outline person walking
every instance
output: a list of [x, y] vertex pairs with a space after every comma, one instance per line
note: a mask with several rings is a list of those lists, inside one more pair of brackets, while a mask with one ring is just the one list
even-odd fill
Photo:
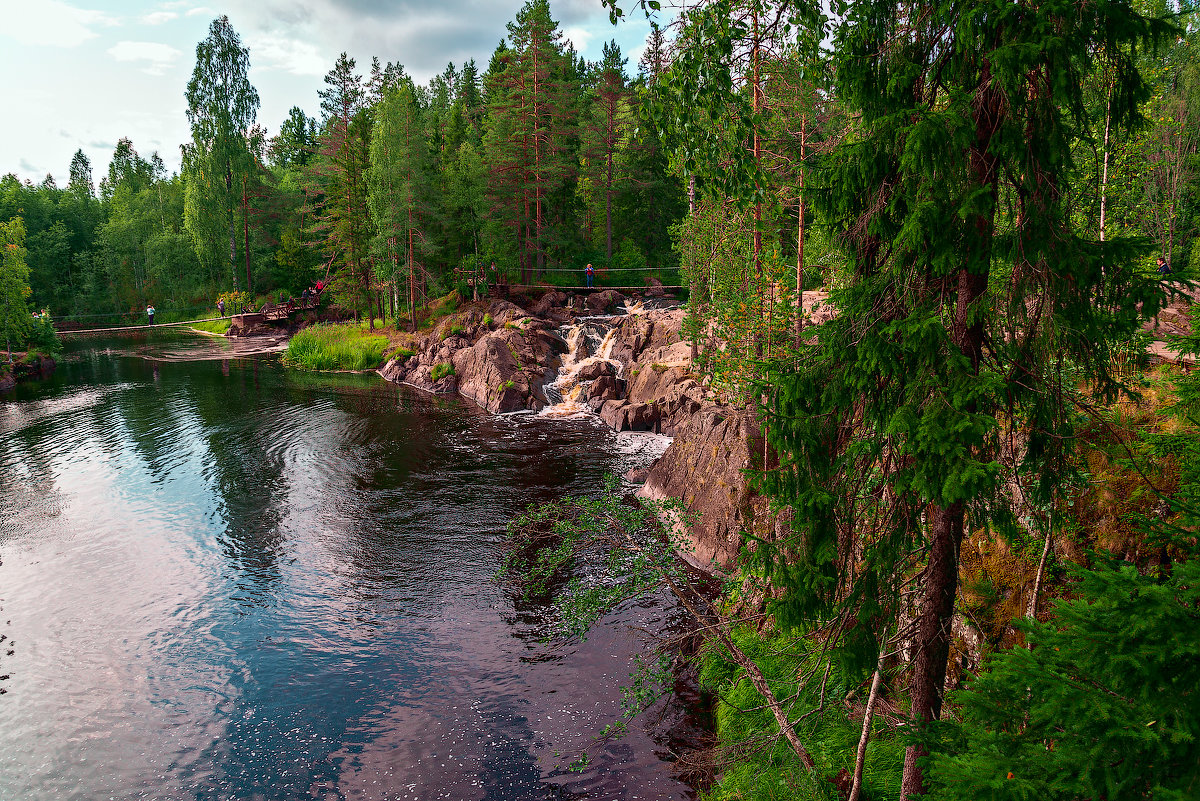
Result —
[[594, 284], [594, 269], [592, 264], [588, 263], [585, 269], [586, 281], [586, 285], [588, 288], [592, 288]]
[[148, 324], [153, 327], [154, 324], [155, 307], [152, 304], [148, 304], [146, 310], [148, 318]]

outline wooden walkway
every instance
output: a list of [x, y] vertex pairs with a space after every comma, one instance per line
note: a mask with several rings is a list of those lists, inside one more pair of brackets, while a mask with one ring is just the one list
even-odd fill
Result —
[[155, 328], [162, 328], [191, 325], [196, 323], [232, 319], [232, 316], [227, 316], [165, 323], [156, 323], [152, 325], [148, 323], [128, 326], [87, 329], [61, 329], [57, 331], [60, 336], [140, 330]]
[[291, 299], [281, 304], [267, 303], [257, 312], [253, 312], [174, 322], [148, 323], [134, 325], [87, 329], [58, 329], [58, 335], [75, 335], [144, 330], [155, 328], [186, 326], [197, 323], [230, 320], [232, 324], [240, 326], [248, 322], [272, 322], [286, 319], [295, 312], [316, 309], [319, 305], [319, 294], [304, 300]]

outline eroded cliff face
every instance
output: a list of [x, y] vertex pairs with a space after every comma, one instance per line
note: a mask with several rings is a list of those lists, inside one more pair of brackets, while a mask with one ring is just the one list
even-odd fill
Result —
[[690, 344], [681, 340], [682, 308], [645, 308], [638, 302], [627, 312], [627, 298], [611, 290], [581, 298], [551, 290], [525, 308], [504, 300], [493, 301], [485, 308], [474, 308], [444, 319], [410, 357], [389, 361], [381, 371], [384, 378], [440, 393], [457, 392], [494, 413], [542, 409], [554, 403], [579, 409], [588, 408], [616, 431], [653, 431], [675, 438], [665, 454], [647, 472], [641, 494], [647, 498], [680, 498], [698, 521], [687, 530], [691, 562], [712, 569], [729, 569], [742, 546], [741, 531], [771, 524], [765, 500], [752, 491], [745, 472], [762, 446], [761, 432], [750, 413], [717, 403], [691, 370]]

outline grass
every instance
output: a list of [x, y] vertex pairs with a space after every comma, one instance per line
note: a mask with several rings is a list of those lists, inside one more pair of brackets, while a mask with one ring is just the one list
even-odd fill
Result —
[[345, 325], [317, 325], [302, 330], [291, 339], [283, 358], [284, 363], [295, 368], [315, 370], [366, 370], [380, 367], [389, 344], [387, 336], [366, 334], [356, 323]]
[[[829, 704], [823, 713], [801, 722], [795, 729], [817, 763], [816, 776], [808, 772], [778, 733], [778, 726], [744, 673], [722, 654], [719, 647], [713, 647], [702, 657], [701, 680], [708, 690], [717, 694], [716, 727], [719, 743], [731, 760], [722, 764], [719, 779], [705, 796], [706, 801], [835, 801], [840, 797], [828, 779], [844, 768], [852, 772], [862, 722], [839, 704]], [[759, 665], [778, 698], [798, 697], [793, 707], [793, 718], [819, 706], [822, 685], [832, 698], [845, 698], [851, 689], [859, 689], [856, 698], [864, 698], [863, 682], [869, 680], [869, 674], [850, 677], [836, 664], [827, 675], [819, 644], [777, 634], [764, 636], [744, 627], [733, 635], [740, 648]], [[864, 798], [898, 798], [904, 746], [894, 731], [877, 718], [864, 769]], [[801, 687], [796, 678], [802, 674], [810, 679]]]
[[191, 324], [191, 328], [209, 333], [222, 335], [228, 332], [230, 325], [230, 320], [213, 320], [215, 321], [199, 322]]
[[431, 381], [435, 383], [447, 376], [455, 374], [454, 368], [452, 364], [448, 362], [442, 362], [434, 365], [431, 371]]

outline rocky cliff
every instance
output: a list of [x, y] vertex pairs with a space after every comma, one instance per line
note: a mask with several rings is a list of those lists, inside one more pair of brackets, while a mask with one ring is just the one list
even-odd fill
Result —
[[693, 561], [704, 566], [731, 567], [741, 545], [740, 532], [768, 519], [765, 502], [749, 487], [744, 470], [752, 466], [752, 454], [761, 449], [761, 432], [749, 413], [719, 404], [691, 371], [690, 344], [681, 340], [682, 310], [654, 298], [632, 301], [611, 290], [580, 297], [553, 291], [520, 305], [501, 299], [444, 318], [412, 353], [390, 360], [381, 371], [384, 378], [440, 393], [456, 392], [494, 413], [557, 408], [565, 413], [592, 412], [616, 431], [652, 431], [674, 437], [673, 443], [648, 472], [641, 492], [645, 497], [679, 497], [699, 518], [690, 531]]

